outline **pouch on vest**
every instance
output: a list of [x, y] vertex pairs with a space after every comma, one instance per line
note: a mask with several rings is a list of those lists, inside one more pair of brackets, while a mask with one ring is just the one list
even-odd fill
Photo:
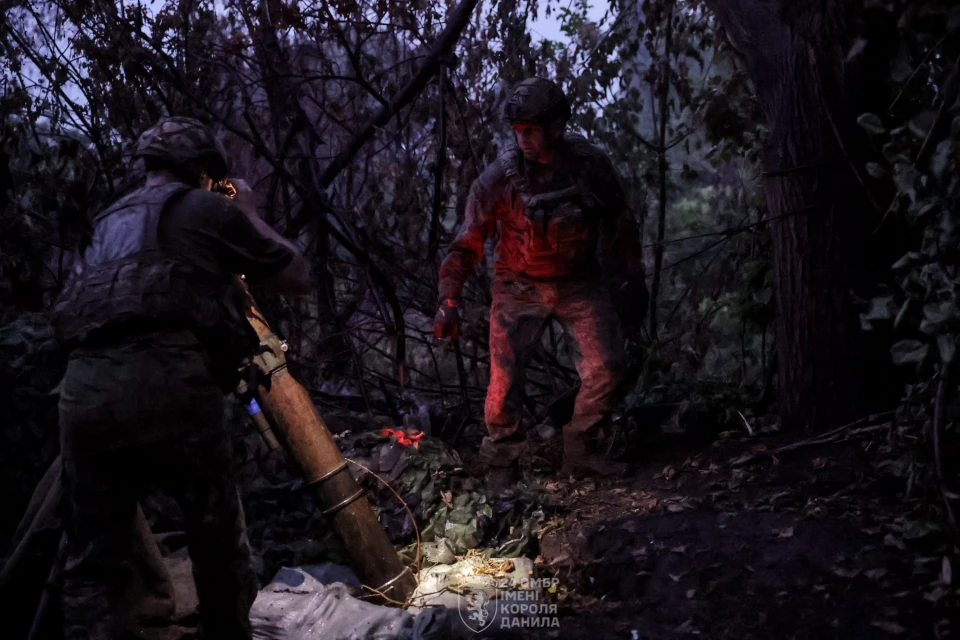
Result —
[[231, 284], [221, 301], [222, 313], [220, 322], [211, 327], [200, 327], [194, 330], [198, 337], [210, 353], [212, 362], [212, 373], [220, 388], [226, 393], [234, 390], [242, 377], [240, 371], [245, 359], [254, 354], [259, 345], [259, 338], [243, 314], [245, 296], [240, 288]]
[[531, 194], [532, 186], [523, 171], [521, 156], [518, 149], [512, 149], [500, 156], [501, 167], [523, 203], [524, 226], [522, 252], [525, 264], [524, 273], [535, 278], [553, 278], [567, 276], [595, 260], [597, 233], [597, 217], [601, 203], [580, 180], [566, 188], [539, 194]]
[[568, 275], [594, 258], [596, 238], [595, 232], [596, 222], [592, 217], [596, 210], [595, 199], [578, 184], [562, 190], [535, 195], [521, 194], [524, 205], [524, 215], [526, 222], [524, 233], [525, 258], [528, 274], [534, 277], [558, 277]]

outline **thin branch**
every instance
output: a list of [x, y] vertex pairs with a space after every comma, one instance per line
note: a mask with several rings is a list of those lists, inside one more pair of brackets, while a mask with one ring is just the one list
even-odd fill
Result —
[[451, 16], [450, 20], [433, 45], [418, 72], [390, 101], [389, 106], [381, 107], [375, 115], [365, 124], [326, 168], [321, 175], [319, 181], [324, 187], [329, 186], [367, 141], [372, 138], [376, 131], [388, 122], [392, 116], [414, 99], [422, 90], [430, 79], [439, 69], [443, 58], [452, 51], [463, 30], [467, 25], [479, 0], [462, 0]]

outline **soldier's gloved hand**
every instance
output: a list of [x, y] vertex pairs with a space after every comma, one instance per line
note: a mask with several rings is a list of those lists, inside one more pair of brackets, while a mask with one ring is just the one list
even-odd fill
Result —
[[441, 305], [435, 317], [434, 329], [434, 333], [437, 338], [445, 338], [458, 339], [460, 331], [460, 319], [457, 306], [453, 304], [449, 300], [445, 300]]

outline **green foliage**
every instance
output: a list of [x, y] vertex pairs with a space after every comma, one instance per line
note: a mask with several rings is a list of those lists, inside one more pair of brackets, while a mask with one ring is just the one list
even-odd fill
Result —
[[960, 140], [960, 112], [957, 101], [958, 65], [953, 62], [957, 46], [950, 47], [945, 29], [953, 13], [939, 3], [927, 2], [903, 18], [916, 27], [902, 49], [895, 66], [915, 69], [902, 81], [895, 109], [886, 115], [864, 114], [857, 120], [882, 152], [884, 163], [873, 162], [865, 168], [871, 177], [889, 181], [895, 194], [881, 224], [889, 224], [888, 218], [905, 217], [914, 229], [919, 244], [892, 265], [897, 284], [893, 292], [873, 300], [860, 318], [865, 328], [871, 328], [878, 322], [893, 324], [901, 338], [890, 349], [895, 364], [913, 366], [922, 378], [949, 372], [956, 352], [956, 337], [960, 327], [957, 293], [960, 283], [957, 260], [960, 243], [956, 228], [958, 203], [960, 199]]
[[574, 0], [570, 5], [559, 7], [559, 13], [561, 24], [561, 31], [566, 35], [570, 37], [576, 36], [578, 32], [587, 22], [587, 12], [590, 6], [589, 0]]
[[[858, 120], [881, 157], [865, 166], [866, 174], [893, 194], [880, 226], [906, 220], [912, 232], [913, 247], [890, 267], [896, 284], [868, 303], [861, 315], [861, 325], [868, 330], [884, 329], [895, 336], [889, 355], [908, 381], [898, 414], [902, 420], [915, 420], [909, 440], [898, 450], [902, 455], [887, 467], [907, 481], [907, 494], [940, 485], [935, 478], [930, 427], [934, 417], [934, 400], [941, 382], [947, 382], [945, 399], [948, 405], [957, 401], [956, 353], [960, 324], [958, 292], [960, 288], [960, 238], [957, 227], [960, 198], [960, 43], [960, 11], [942, 2], [921, 2], [904, 12], [899, 24], [902, 42], [891, 66], [896, 95], [887, 113], [861, 115]], [[945, 409], [941, 449], [945, 461], [955, 451], [956, 429], [949, 419], [953, 412]], [[952, 482], [939, 488], [950, 494]]]
[[[641, 334], [632, 343], [635, 364], [650, 356], [636, 399], [641, 403], [663, 396], [693, 393], [730, 409], [760, 395], [772, 366], [771, 293], [763, 198], [756, 165], [762, 128], [749, 88], [701, 1], [612, 2], [606, 15], [594, 23], [586, 2], [510, 0], [481, 4], [449, 61], [443, 88], [446, 146], [440, 148], [440, 83], [433, 78], [416, 100], [381, 127], [326, 191], [337, 210], [332, 213], [309, 199], [314, 179], [375, 112], [409, 81], [454, 5], [388, 2], [282, 3], [268, 21], [254, 3], [216, 3], [124, 5], [98, 0], [83, 2], [14, 2], [3, 37], [16, 38], [0, 51], [3, 84], [0, 139], [14, 185], [0, 211], [0, 300], [20, 312], [47, 310], [70, 264], [68, 251], [83, 241], [89, 215], [139, 179], [126, 154], [139, 132], [163, 114], [192, 115], [215, 125], [236, 169], [263, 195], [265, 219], [282, 231], [299, 215], [326, 223], [309, 227], [297, 238], [323, 282], [315, 299], [294, 306], [264, 295], [261, 301], [289, 342], [297, 375], [316, 395], [337, 403], [357, 402], [398, 419], [428, 402], [447, 412], [466, 395], [477, 420], [486, 384], [489, 279], [483, 272], [466, 288], [462, 388], [454, 352], [431, 342], [429, 331], [435, 303], [436, 265], [425, 260], [434, 204], [433, 187], [441, 153], [446, 161], [440, 180], [441, 245], [446, 245], [460, 224], [468, 185], [511, 142], [498, 114], [512, 83], [535, 73], [557, 78], [574, 102], [573, 126], [608, 151], [624, 180], [644, 242], [649, 281], [657, 235], [649, 213], [659, 203], [658, 148], [667, 147], [665, 257], [659, 302], [661, 337], [654, 346]], [[577, 381], [571, 358], [558, 346], [563, 334], [551, 331], [550, 359], [538, 354], [530, 373], [534, 415]], [[565, 41], [539, 41], [529, 32], [525, 17], [541, 9], [559, 16]], [[408, 341], [404, 387], [398, 381], [390, 293], [395, 294]], [[325, 228], [337, 230], [361, 249], [354, 253]], [[387, 274], [387, 283], [373, 282], [371, 264]], [[662, 88], [667, 91], [666, 110], [659, 109]], [[278, 44], [264, 44], [272, 32]]]
[[[0, 463], [5, 499], [11, 502], [2, 506], [8, 522], [13, 525], [31, 492], [58, 449], [56, 389], [65, 367], [64, 357], [56, 341], [47, 314], [0, 308], [0, 426]], [[7, 526], [0, 530], [0, 547], [6, 547]]]

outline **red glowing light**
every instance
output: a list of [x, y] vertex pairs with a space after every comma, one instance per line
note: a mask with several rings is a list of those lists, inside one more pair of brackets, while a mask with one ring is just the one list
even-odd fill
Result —
[[418, 431], [412, 432], [407, 432], [402, 430], [388, 429], [390, 428], [381, 430], [381, 435], [388, 437], [395, 437], [398, 443], [404, 446], [413, 446], [414, 448], [418, 448], [419, 442], [422, 438], [424, 434]]

